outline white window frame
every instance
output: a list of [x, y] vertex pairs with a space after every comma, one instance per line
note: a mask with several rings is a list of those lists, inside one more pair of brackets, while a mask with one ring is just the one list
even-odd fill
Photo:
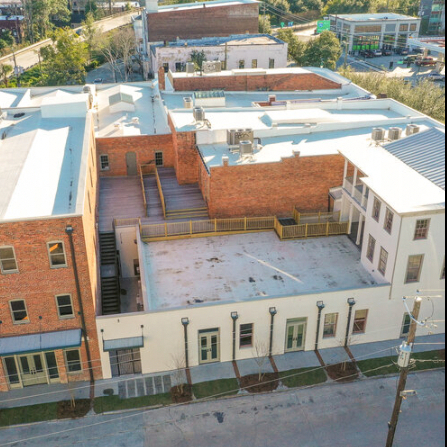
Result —
[[[353, 334], [359, 335], [360, 334], [365, 334], [369, 315], [369, 310], [367, 309], [360, 309], [355, 312], [354, 317]], [[366, 316], [363, 318], [361, 320], [364, 321], [364, 326], [362, 331], [356, 331], [356, 321], [360, 320], [359, 318], [356, 318], [356, 315], [360, 312], [366, 312]]]
[[[423, 240], [427, 240], [428, 238], [429, 233], [431, 224], [431, 219], [420, 219], [416, 221], [416, 226], [415, 230], [414, 239], [416, 241]], [[419, 230], [425, 230], [426, 232], [425, 236], [421, 237], [417, 235]], [[419, 227], [420, 223], [421, 224], [426, 222], [426, 226], [422, 227]]]
[[[329, 313], [331, 314], [326, 314], [324, 318], [323, 331], [323, 338], [327, 339], [330, 338], [334, 338], [336, 337], [338, 325], [339, 315], [338, 313]], [[326, 334], [325, 332], [327, 327], [330, 327], [333, 332], [334, 333]], [[327, 320], [330, 316], [331, 317], [331, 321], [328, 322]], [[333, 321], [332, 318], [335, 318], [335, 321]]]
[[[239, 343], [239, 347], [240, 349], [253, 348], [254, 343], [254, 323], [245, 323], [240, 325]], [[243, 326], [251, 326], [251, 333], [247, 334], [247, 332], [244, 337], [246, 340], [249, 336], [251, 340], [251, 344], [242, 345], [243, 336], [242, 329]]]
[[[110, 169], [110, 162], [109, 155], [107, 154], [101, 154], [100, 157], [100, 170], [104, 172], [105, 171], [109, 171]], [[103, 161], [103, 157], [105, 160], [107, 161]]]
[[[67, 293], [65, 294], [59, 294], [55, 296], [56, 305], [59, 319], [62, 320], [74, 319], [75, 317], [75, 313], [72, 296], [72, 295]], [[61, 297], [69, 297], [70, 301], [70, 306], [72, 310], [72, 314], [70, 315], [61, 315], [61, 307], [68, 307], [68, 305], [62, 306], [59, 303], [58, 298], [60, 298]]]
[[12, 246], [0, 246], [0, 249], [11, 249], [13, 253], [14, 258], [10, 258], [5, 259], [5, 261], [7, 260], [11, 261], [13, 259], [15, 259], [14, 260], [16, 267], [15, 269], [11, 270], [5, 270], [3, 266], [3, 261], [4, 260], [0, 259], [0, 263], [1, 273], [4, 274], [10, 274], [17, 273], [19, 272], [17, 259], [14, 247]]
[[[51, 269], [55, 269], [64, 268], [68, 267], [67, 256], [66, 250], [65, 249], [65, 245], [63, 241], [49, 241], [51, 242], [47, 242], [47, 248], [50, 266]], [[52, 255], [50, 250], [50, 246], [54, 244], [62, 244], [63, 250], [63, 254], [65, 259], [65, 263], [63, 264], [57, 265], [53, 265], [52, 260]], [[61, 257], [61, 254], [57, 255]]]
[[[29, 324], [30, 322], [29, 312], [28, 311], [26, 301], [22, 299], [17, 299], [13, 300], [10, 300], [9, 303], [10, 310], [13, 324], [18, 325]], [[12, 305], [13, 303], [17, 303], [21, 301], [24, 305], [24, 310], [26, 313], [27, 319], [25, 320], [16, 320], [14, 314], [15, 311], [13, 310]]]

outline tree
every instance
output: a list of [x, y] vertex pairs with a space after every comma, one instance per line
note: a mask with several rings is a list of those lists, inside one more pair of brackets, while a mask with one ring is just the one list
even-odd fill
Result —
[[258, 381], [260, 384], [263, 380], [265, 375], [265, 366], [269, 361], [269, 344], [258, 340], [255, 344], [254, 348], [255, 360], [257, 364], [258, 368]]
[[54, 44], [43, 48], [40, 51], [43, 61], [42, 66], [42, 82], [45, 85], [64, 85], [81, 84], [85, 83], [85, 78], [86, 72], [85, 67], [88, 61], [88, 53], [86, 43], [80, 40], [73, 30], [65, 29], [67, 30], [57, 30], [52, 37]]
[[345, 14], [360, 13], [377, 12], [377, 0], [330, 0], [323, 9], [323, 15], [336, 14]]
[[191, 62], [193, 62], [197, 71], [202, 71], [203, 62], [207, 62], [207, 57], [204, 51], [201, 51], [193, 50], [190, 56]]
[[342, 55], [342, 51], [339, 39], [337, 38], [335, 34], [329, 31], [324, 31], [319, 38], [312, 40], [308, 43], [301, 63], [305, 66], [319, 67], [321, 66], [328, 69], [335, 70], [338, 61]]
[[87, 12], [85, 21], [82, 24], [84, 39], [87, 45], [90, 57], [91, 60], [94, 54], [98, 49], [100, 32], [95, 24], [95, 15], [91, 12]]
[[289, 59], [294, 61], [296, 64], [301, 65], [303, 57], [305, 53], [306, 47], [306, 43], [300, 41], [298, 37], [294, 34], [293, 30], [289, 29], [283, 29], [278, 31], [277, 37], [282, 40], [288, 44], [288, 53]]
[[264, 16], [259, 16], [259, 32], [263, 34], [270, 34], [272, 33], [271, 22], [270, 16], [266, 15]]
[[2, 82], [2, 84], [6, 87], [8, 87], [9, 81], [9, 77], [10, 75], [13, 71], [13, 67], [10, 65], [4, 64], [6, 65], [0, 65], [0, 75]]

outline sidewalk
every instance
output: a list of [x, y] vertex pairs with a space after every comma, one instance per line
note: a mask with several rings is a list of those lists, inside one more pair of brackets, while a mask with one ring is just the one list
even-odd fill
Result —
[[[172, 386], [177, 385], [179, 380], [178, 373], [169, 373], [121, 377], [97, 381], [95, 388], [95, 397], [114, 395], [124, 399], [169, 393]], [[9, 408], [33, 405], [74, 399], [89, 399], [90, 386], [88, 382], [77, 382], [68, 384], [40, 385], [12, 391], [0, 394], [0, 408]], [[402, 339], [365, 344], [350, 345], [350, 349], [356, 360], [363, 360], [393, 356], [397, 356], [397, 349], [402, 343]], [[280, 373], [305, 368], [319, 368], [321, 364], [315, 352], [307, 351], [274, 356], [274, 362]], [[210, 364], [191, 368], [191, 378], [194, 385], [199, 383], [216, 381], [222, 379], [236, 379], [232, 362]], [[445, 334], [417, 337], [414, 352], [418, 353], [445, 349]], [[343, 348], [339, 348], [323, 349], [319, 352], [326, 365], [335, 364], [349, 360], [349, 356]], [[259, 373], [258, 365], [254, 359], [236, 361], [241, 376]], [[273, 367], [268, 361], [263, 368], [264, 372], [273, 372]]]

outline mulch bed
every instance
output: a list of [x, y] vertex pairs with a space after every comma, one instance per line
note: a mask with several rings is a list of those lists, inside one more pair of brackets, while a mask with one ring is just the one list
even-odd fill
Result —
[[438, 354], [441, 360], [445, 360], [446, 358], [445, 353], [446, 353], [445, 349], [443, 350], [439, 350]]
[[277, 389], [279, 385], [279, 375], [276, 373], [268, 373], [263, 375], [260, 383], [259, 380], [259, 375], [255, 374], [242, 377], [240, 380], [240, 384], [241, 388], [253, 394], [258, 393], [269, 392], [273, 391]]
[[191, 386], [189, 385], [184, 385], [180, 387], [178, 386], [171, 388], [171, 396], [174, 403], [182, 403], [191, 402], [193, 399], [193, 391]]
[[70, 418], [73, 419], [85, 417], [91, 408], [91, 401], [88, 399], [84, 399], [80, 400], [76, 400], [76, 404], [73, 408], [72, 401], [64, 401], [58, 402], [57, 411], [57, 415], [58, 419], [66, 419]]
[[355, 380], [359, 377], [359, 373], [357, 369], [355, 364], [351, 362], [344, 363], [340, 363], [335, 365], [327, 366], [326, 370], [330, 378], [337, 381], [342, 383], [345, 382], [351, 382]]

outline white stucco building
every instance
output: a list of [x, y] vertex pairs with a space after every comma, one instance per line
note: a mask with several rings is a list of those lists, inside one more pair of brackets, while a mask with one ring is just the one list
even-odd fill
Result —
[[287, 67], [288, 57], [287, 59], [288, 44], [270, 35], [234, 35], [227, 37], [209, 37], [191, 40], [179, 40], [167, 43], [155, 43], [150, 45], [151, 73], [157, 73], [160, 67], [164, 67], [166, 72], [184, 72], [187, 62], [191, 61], [191, 53], [195, 51], [200, 52], [204, 51], [208, 61], [221, 61], [223, 70], [257, 68], [270, 69]]

